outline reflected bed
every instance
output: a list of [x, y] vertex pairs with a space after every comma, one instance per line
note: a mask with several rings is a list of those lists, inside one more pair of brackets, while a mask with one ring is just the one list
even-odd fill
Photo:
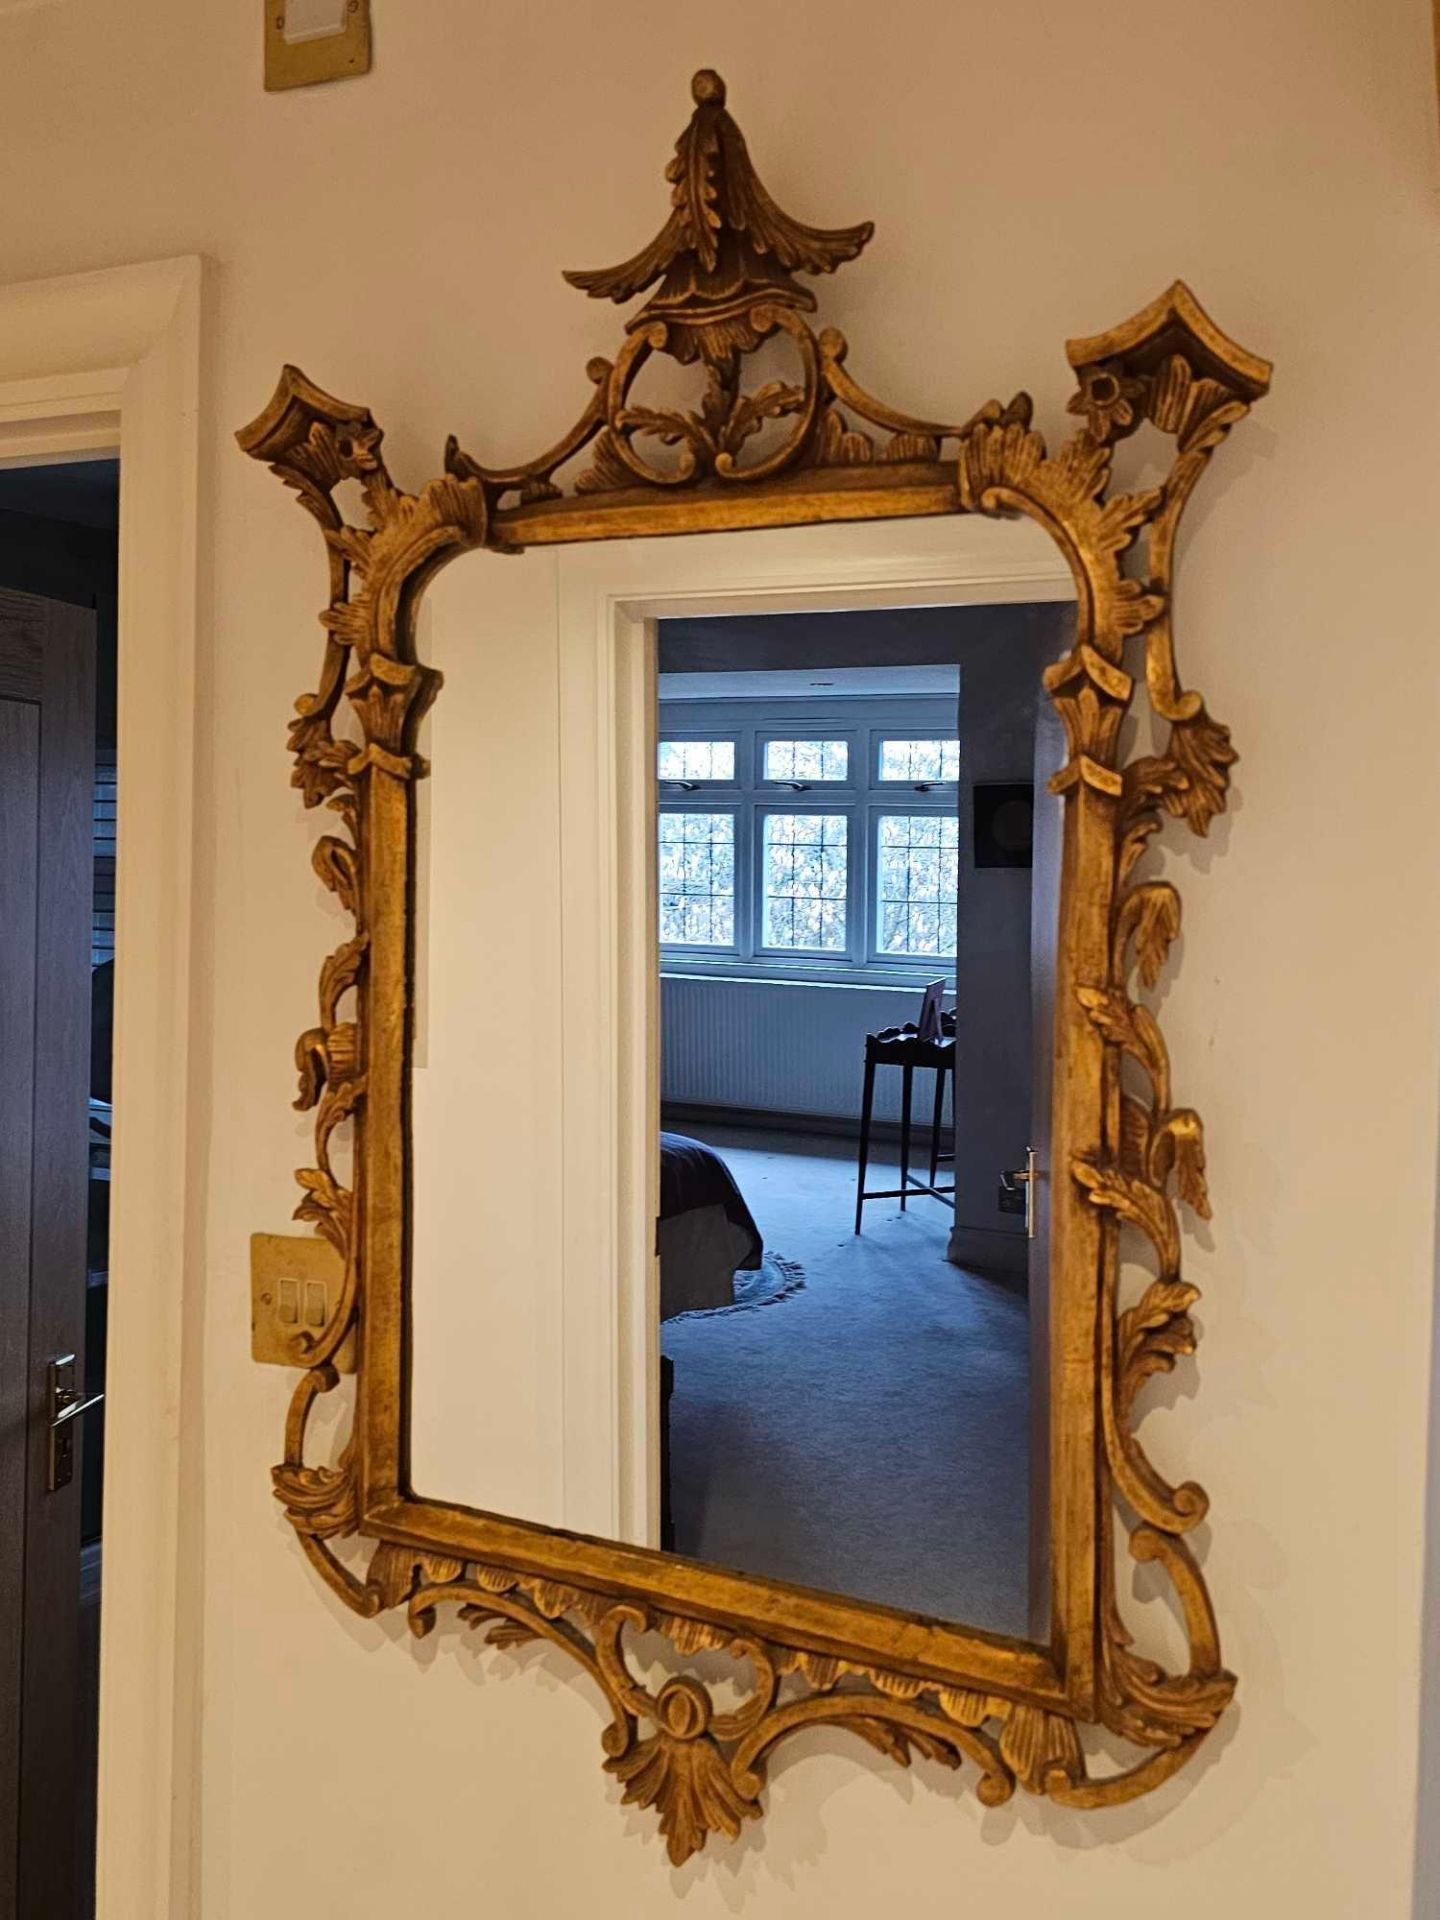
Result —
[[683, 1313], [733, 1304], [735, 1270], [759, 1268], [764, 1246], [757, 1225], [726, 1163], [711, 1147], [686, 1136], [664, 1131], [660, 1135], [660, 1207], [657, 1245], [660, 1261], [661, 1320]]

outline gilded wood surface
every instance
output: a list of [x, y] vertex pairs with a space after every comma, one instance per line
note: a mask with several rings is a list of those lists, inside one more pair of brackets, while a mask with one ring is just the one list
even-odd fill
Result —
[[[693, 115], [669, 168], [673, 210], [658, 237], [620, 268], [568, 276], [590, 294], [624, 300], [657, 285], [614, 362], [591, 362], [592, 398], [574, 429], [534, 462], [493, 470], [448, 445], [444, 475], [412, 496], [391, 480], [370, 412], [332, 399], [292, 367], [240, 445], [279, 474], [321, 526], [331, 569], [321, 676], [290, 723], [295, 785], [338, 818], [315, 848], [315, 868], [356, 924], [321, 970], [318, 1022], [298, 1044], [299, 1107], [315, 1112], [315, 1152], [297, 1212], [341, 1253], [346, 1284], [295, 1391], [274, 1489], [320, 1576], [361, 1615], [401, 1606], [420, 1635], [446, 1604], [499, 1645], [543, 1640], [575, 1659], [606, 1700], [605, 1759], [627, 1802], [655, 1808], [673, 1862], [759, 1816], [768, 1754], [794, 1730], [833, 1722], [892, 1758], [973, 1764], [987, 1805], [1022, 1788], [1072, 1806], [1104, 1806], [1142, 1795], [1187, 1763], [1233, 1695], [1203, 1577], [1187, 1540], [1208, 1509], [1197, 1484], [1168, 1485], [1139, 1445], [1137, 1399], [1148, 1380], [1193, 1352], [1195, 1289], [1181, 1277], [1181, 1207], [1208, 1216], [1202, 1122], [1175, 1098], [1164, 1037], [1142, 995], [1156, 985], [1181, 922], [1175, 886], [1136, 875], [1136, 863], [1169, 816], [1202, 836], [1224, 805], [1234, 752], [1227, 731], [1178, 680], [1171, 615], [1176, 527], [1213, 452], [1268, 387], [1270, 367], [1221, 335], [1181, 283], [1114, 331], [1070, 344], [1076, 429], [1051, 452], [1023, 394], [949, 425], [918, 420], [868, 396], [847, 374], [841, 336], [808, 328], [814, 297], [794, 275], [829, 271], [862, 250], [871, 229], [811, 230], [779, 211], [757, 179], [717, 75], [698, 74]], [[404, 1480], [410, 838], [417, 724], [437, 682], [414, 657], [413, 612], [426, 580], [450, 556], [473, 548], [937, 512], [1025, 513], [1051, 532], [1073, 570], [1078, 600], [1075, 644], [1044, 678], [1067, 732], [1069, 759], [1053, 783], [1065, 806], [1056, 1050], [1052, 1275], [1052, 1646], [1040, 1649], [626, 1547], [413, 1500]], [[1139, 1651], [1121, 1614], [1119, 1549], [1167, 1575], [1189, 1638], [1188, 1666], [1174, 1673]], [[725, 1712], [690, 1672], [649, 1685], [633, 1666], [636, 1635], [662, 1633], [682, 1664], [703, 1649], [727, 1652], [748, 1675], [742, 1704]], [[333, 1466], [306, 1464], [305, 1431], [315, 1400], [337, 1386], [336, 1351], [358, 1329], [362, 1348], [352, 1437]], [[632, 405], [634, 377], [655, 352], [705, 372], [696, 412]], [[1166, 478], [1142, 492], [1110, 492], [1115, 446], [1147, 423], [1174, 444]], [[1149, 704], [1169, 732], [1161, 752], [1122, 761], [1119, 734], [1134, 693], [1130, 648], [1141, 651]], [[799, 356], [800, 380], [745, 389], [745, 356], [779, 333]], [[1121, 1300], [1120, 1257], [1126, 1229], [1148, 1242], [1154, 1274], [1133, 1304]], [[1080, 1734], [1094, 1723], [1137, 1749], [1129, 1764], [1092, 1772]], [[354, 1172], [348, 1182], [331, 1158], [332, 1134], [343, 1119], [355, 1123]], [[342, 480], [361, 483], [367, 524], [347, 524], [333, 497]], [[363, 1571], [335, 1544], [357, 1535], [375, 1543]], [[342, 699], [350, 703], [359, 738], [335, 730]], [[562, 472], [589, 453], [570, 494]]]

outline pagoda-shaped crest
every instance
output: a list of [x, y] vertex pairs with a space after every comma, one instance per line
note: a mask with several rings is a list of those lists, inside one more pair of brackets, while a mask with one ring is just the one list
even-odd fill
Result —
[[[843, 370], [846, 342], [834, 328], [815, 334], [805, 319], [818, 302], [797, 276], [827, 274], [859, 255], [874, 233], [870, 221], [831, 230], [804, 225], [777, 205], [755, 171], [741, 130], [727, 108], [725, 82], [714, 70], [702, 69], [692, 77], [693, 112], [666, 169], [672, 211], [658, 234], [634, 256], [613, 268], [567, 272], [565, 279], [591, 296], [624, 303], [655, 289], [626, 323], [626, 338], [615, 360], [594, 359], [587, 368], [596, 390], [584, 414], [565, 438], [538, 459], [508, 470], [486, 469], [453, 447], [447, 464], [457, 478], [483, 480], [492, 503], [532, 507], [561, 498], [558, 472], [593, 441], [591, 461], [573, 483], [577, 496], [764, 480], [806, 469], [933, 461], [963, 428], [912, 418], [869, 398]], [[644, 364], [655, 353], [705, 370], [705, 391], [694, 409], [636, 404], [631, 391]], [[797, 375], [746, 387], [741, 383], [744, 358], [776, 335], [787, 335], [799, 362]], [[886, 436], [878, 442], [853, 424], [856, 415]]]
[[691, 80], [695, 109], [664, 175], [673, 184], [671, 215], [657, 236], [634, 257], [611, 269], [566, 272], [568, 282], [593, 296], [625, 303], [660, 280], [660, 288], [626, 327], [631, 334], [657, 320], [668, 325], [663, 349], [685, 365], [700, 357], [713, 369], [728, 369], [735, 354], [751, 351], [778, 325], [778, 309], [814, 312], [817, 300], [793, 275], [829, 273], [859, 255], [874, 233], [870, 221], [839, 229], [812, 228], [792, 218], [775, 203], [756, 174], [742, 133], [726, 107], [726, 86], [719, 73], [703, 68]]

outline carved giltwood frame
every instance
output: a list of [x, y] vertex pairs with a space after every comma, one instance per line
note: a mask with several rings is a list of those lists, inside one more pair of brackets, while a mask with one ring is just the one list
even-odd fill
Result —
[[[627, 1801], [657, 1808], [673, 1862], [759, 1815], [768, 1753], [797, 1728], [836, 1723], [904, 1764], [914, 1750], [950, 1765], [973, 1762], [986, 1805], [1023, 1788], [1075, 1808], [1109, 1805], [1145, 1794], [1189, 1761], [1233, 1696], [1210, 1601], [1188, 1538], [1208, 1507], [1197, 1484], [1167, 1485], [1135, 1436], [1135, 1398], [1146, 1380], [1195, 1348], [1176, 1201], [1208, 1214], [1200, 1118], [1175, 1102], [1162, 1032], [1135, 987], [1154, 988], [1181, 919], [1175, 887], [1132, 874], [1167, 814], [1201, 835], [1226, 804], [1230, 735], [1177, 679], [1171, 616], [1176, 528], [1210, 456], [1269, 385], [1270, 366], [1223, 336], [1181, 282], [1115, 330], [1068, 343], [1079, 427], [1054, 453], [1032, 425], [1029, 397], [987, 404], [956, 425], [915, 419], [871, 397], [848, 374], [844, 338], [808, 325], [816, 301], [794, 274], [830, 271], [862, 250], [871, 228], [815, 231], [781, 213], [755, 175], [717, 75], [699, 73], [693, 115], [671, 162], [672, 214], [657, 240], [617, 270], [568, 277], [590, 294], [625, 301], [660, 280], [614, 361], [591, 361], [592, 397], [573, 430], [535, 461], [487, 469], [449, 442], [443, 476], [410, 495], [392, 481], [369, 410], [332, 399], [292, 366], [239, 444], [291, 486], [322, 529], [331, 571], [322, 677], [290, 725], [295, 785], [340, 818], [314, 849], [315, 870], [355, 920], [355, 933], [321, 967], [318, 1023], [297, 1043], [301, 1107], [315, 1109], [316, 1151], [298, 1211], [343, 1259], [344, 1286], [324, 1331], [293, 1338], [297, 1383], [274, 1487], [306, 1553], [330, 1588], [362, 1616], [403, 1605], [418, 1635], [450, 1604], [504, 1645], [540, 1638], [575, 1658], [610, 1709], [602, 1746]], [[1078, 598], [1076, 641], [1044, 680], [1064, 723], [1070, 758], [1052, 785], [1064, 806], [1053, 1130], [1049, 1645], [1022, 1642], [616, 1544], [416, 1498], [407, 1487], [410, 1146], [407, 1127], [415, 736], [436, 678], [415, 656], [415, 611], [430, 576], [460, 552], [623, 537], [969, 512], [1034, 517], [1067, 556]], [[1133, 1646], [1118, 1600], [1117, 1546], [1168, 1574], [1189, 1636], [1189, 1666], [1173, 1674]], [[751, 1670], [743, 1705], [724, 1713], [691, 1673], [648, 1687], [627, 1659], [627, 1635], [662, 1633], [680, 1657], [721, 1648]], [[305, 1433], [316, 1400], [337, 1386], [336, 1354], [359, 1332], [354, 1425], [336, 1465], [306, 1464]], [[705, 368], [705, 395], [695, 413], [634, 404], [635, 376], [653, 353]], [[1153, 489], [1110, 494], [1114, 447], [1147, 423], [1175, 444], [1169, 472]], [[1169, 727], [1165, 750], [1122, 762], [1119, 738], [1135, 685], [1125, 660], [1141, 648], [1150, 708]], [[800, 379], [744, 388], [747, 355], [777, 335], [799, 356]], [[1133, 1305], [1120, 1301], [1121, 1237], [1128, 1225], [1149, 1242], [1155, 1271]], [[1093, 1724], [1140, 1750], [1128, 1766], [1092, 1774], [1080, 1738]], [[347, 524], [334, 493], [348, 479], [362, 487], [368, 525]], [[342, 1119], [354, 1121], [350, 1184], [332, 1162], [331, 1138]], [[362, 1573], [336, 1547], [351, 1535], [375, 1543]], [[334, 730], [343, 698], [358, 721], [359, 742]], [[588, 448], [590, 463], [569, 492], [559, 477]]]

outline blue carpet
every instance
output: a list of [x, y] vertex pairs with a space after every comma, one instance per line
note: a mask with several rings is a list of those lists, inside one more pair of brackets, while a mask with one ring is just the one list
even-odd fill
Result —
[[758, 1312], [727, 1310], [665, 1322], [661, 1345], [676, 1367], [671, 1417], [672, 1508], [678, 1553], [1023, 1637], [1028, 1622], [1028, 1317], [1022, 1293], [946, 1262], [949, 1210], [925, 1198], [867, 1205], [864, 1235], [853, 1236], [854, 1147], [795, 1136], [690, 1128], [725, 1157], [767, 1241], [803, 1265], [806, 1287]]

